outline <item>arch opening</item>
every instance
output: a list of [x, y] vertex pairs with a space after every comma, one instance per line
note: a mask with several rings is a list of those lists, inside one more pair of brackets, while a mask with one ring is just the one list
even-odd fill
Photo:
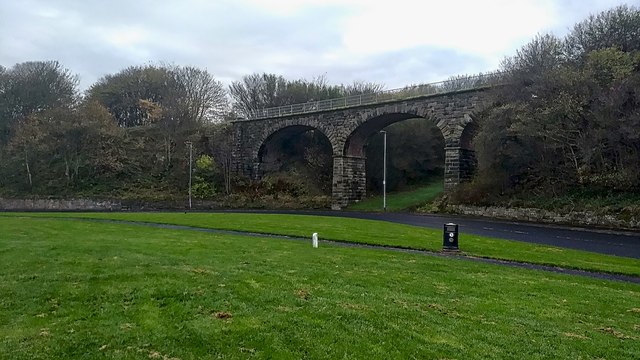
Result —
[[477, 169], [477, 160], [475, 154], [475, 149], [473, 145], [473, 140], [479, 129], [476, 121], [471, 118], [471, 121], [465, 126], [460, 137], [460, 165], [459, 163], [460, 171], [460, 182], [467, 182], [471, 180]]
[[296, 189], [281, 189], [285, 191], [290, 191], [296, 194], [321, 195], [327, 195], [331, 193], [332, 172], [332, 147], [330, 141], [323, 132], [311, 126], [295, 125], [282, 128], [269, 135], [261, 145], [257, 153], [257, 161], [260, 165], [260, 176], [263, 180], [279, 186], [288, 186]]
[[403, 113], [393, 113], [378, 116], [368, 120], [359, 126], [348, 138], [345, 144], [344, 154], [348, 156], [359, 157], [364, 157], [367, 143], [371, 136], [378, 133], [388, 126], [401, 121], [417, 117], [416, 115]]
[[345, 153], [352, 156], [361, 155], [366, 158], [366, 186], [368, 194], [377, 195], [382, 192], [383, 184], [384, 151], [382, 130], [386, 132], [387, 138], [387, 192], [407, 190], [423, 186], [430, 183], [443, 183], [445, 160], [445, 140], [442, 132], [432, 117], [421, 117], [414, 114], [400, 113], [382, 115], [369, 120], [356, 129], [348, 139], [345, 148]]

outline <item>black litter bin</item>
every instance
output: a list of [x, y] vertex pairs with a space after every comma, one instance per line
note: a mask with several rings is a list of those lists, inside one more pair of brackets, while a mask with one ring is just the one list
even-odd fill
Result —
[[453, 223], [444, 224], [443, 241], [443, 250], [450, 251], [459, 251], [458, 240], [458, 225]]

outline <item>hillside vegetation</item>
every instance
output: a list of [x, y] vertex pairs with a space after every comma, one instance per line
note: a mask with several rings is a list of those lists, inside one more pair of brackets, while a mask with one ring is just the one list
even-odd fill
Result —
[[[331, 188], [332, 150], [326, 138], [312, 130], [288, 136], [284, 133], [270, 139], [265, 145], [264, 176], [261, 181], [232, 176], [231, 159], [233, 133], [229, 121], [250, 115], [255, 109], [381, 91], [381, 84], [359, 82], [343, 85], [330, 85], [325, 78], [289, 80], [274, 74], [250, 74], [226, 88], [208, 71], [194, 67], [160, 64], [128, 67], [114, 74], [105, 75], [84, 92], [79, 92], [77, 75], [56, 61], [30, 61], [0, 70], [0, 197], [80, 197], [155, 200], [185, 199], [189, 182], [189, 155], [192, 148], [193, 196], [197, 199], [217, 199], [220, 203], [268, 207], [272, 204], [328, 205]], [[491, 90], [492, 106], [474, 116], [478, 129], [472, 144], [477, 158], [477, 170], [472, 182], [463, 185], [443, 202], [572, 209], [588, 207], [614, 212], [639, 212], [640, 190], [640, 10], [636, 7], [620, 6], [580, 21], [563, 37], [541, 33], [501, 64], [503, 86]], [[403, 190], [442, 174], [444, 163], [444, 138], [431, 119], [409, 120], [388, 126], [388, 191]], [[383, 140], [379, 134], [370, 137], [366, 150], [368, 191], [381, 192]]]
[[552, 199], [562, 198], [566, 202], [584, 205], [596, 199], [594, 204], [606, 204], [610, 198], [638, 199], [640, 188], [640, 13], [637, 8], [622, 6], [590, 17], [579, 23], [562, 39], [550, 34], [541, 34], [504, 61], [502, 65], [505, 86], [493, 89], [494, 106], [478, 117], [480, 127], [474, 141], [478, 164], [478, 172], [473, 182], [461, 188], [454, 201], [482, 204], [518, 202], [522, 204], [545, 205], [553, 204]]

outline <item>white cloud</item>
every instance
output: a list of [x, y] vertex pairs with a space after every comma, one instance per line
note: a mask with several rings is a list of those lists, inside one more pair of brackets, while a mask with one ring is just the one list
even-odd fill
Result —
[[393, 7], [371, 6], [350, 21], [345, 33], [344, 39], [346, 48], [351, 52], [357, 54], [374, 54], [423, 46], [439, 48], [451, 48], [461, 52], [491, 56], [502, 52], [516, 41], [533, 34], [540, 29], [548, 28], [554, 23], [556, 15], [551, 1], [466, 1], [454, 0], [438, 2], [425, 2], [405, 0], [396, 0]]
[[86, 88], [99, 77], [133, 65], [156, 61], [162, 61], [193, 65], [205, 68], [227, 83], [251, 72], [275, 72], [290, 78], [309, 77], [324, 74], [334, 83], [358, 80], [381, 82], [393, 87], [413, 82], [434, 81], [456, 74], [494, 70], [501, 59], [531, 39], [536, 33], [551, 31], [562, 34], [576, 22], [593, 13], [621, 4], [624, 0], [440, 0], [397, 0], [391, 1], [363, 0], [110, 0], [23, 0], [19, 1], [0, 1], [0, 64], [6, 66], [29, 60], [56, 59], [81, 75], [82, 87]]
[[149, 41], [151, 37], [148, 31], [138, 26], [122, 26], [114, 29], [104, 28], [102, 29], [103, 33], [103, 39], [108, 43], [114, 46], [122, 48], [128, 48], [139, 45]]
[[361, 0], [239, 0], [249, 6], [261, 9], [262, 11], [280, 16], [291, 16], [307, 9], [315, 7], [338, 6], [344, 11], [348, 9], [361, 7], [376, 2]]

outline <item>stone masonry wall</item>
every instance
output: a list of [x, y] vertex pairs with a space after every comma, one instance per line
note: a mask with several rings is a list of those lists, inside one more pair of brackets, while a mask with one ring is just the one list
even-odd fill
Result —
[[474, 216], [542, 223], [547, 223], [580, 226], [587, 226], [613, 228], [640, 229], [640, 217], [633, 217], [625, 219], [609, 214], [598, 214], [588, 211], [575, 211], [563, 214], [541, 209], [531, 208], [508, 208], [491, 206], [487, 207], [464, 205], [451, 205], [447, 207], [447, 211], [451, 213]]
[[[12, 199], [0, 198], [0, 211], [144, 211], [165, 210], [186, 209], [188, 204], [187, 199], [181, 200], [147, 201], [139, 200], [119, 200], [115, 199], [107, 200], [81, 199]], [[214, 204], [206, 204], [202, 201], [194, 201], [194, 207], [198, 204], [204, 209], [221, 207]]]
[[69, 200], [53, 199], [0, 199], [0, 210], [5, 211], [118, 211], [126, 208], [121, 201], [115, 200], [99, 201], [87, 199], [73, 199]]

